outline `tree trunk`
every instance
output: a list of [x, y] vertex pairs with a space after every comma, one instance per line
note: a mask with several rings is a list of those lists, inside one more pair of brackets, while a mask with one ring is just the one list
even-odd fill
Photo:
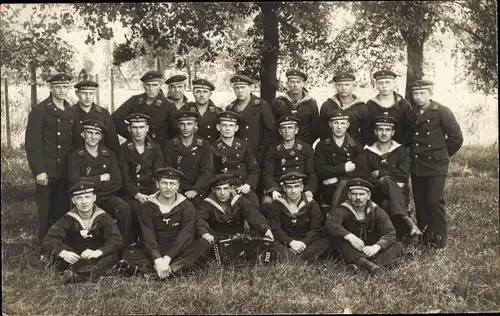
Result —
[[192, 88], [192, 79], [193, 81], [191, 67], [187, 64], [186, 63], [186, 67], [188, 78], [188, 89], [191, 90]]
[[31, 65], [31, 106], [34, 107], [37, 105], [37, 84], [36, 71], [37, 67], [36, 62], [35, 60], [32, 60]]
[[425, 40], [423, 38], [411, 37], [405, 38], [407, 49], [407, 72], [406, 85], [405, 98], [413, 104], [413, 97], [411, 91], [408, 86], [408, 84], [416, 80], [422, 79], [423, 75], [423, 58], [424, 44]]
[[258, 4], [261, 9], [263, 20], [263, 46], [262, 59], [260, 71], [260, 97], [270, 103], [275, 99], [277, 88], [277, 70], [279, 47], [279, 32], [277, 14], [277, 10], [281, 3], [271, 2], [261, 2]]

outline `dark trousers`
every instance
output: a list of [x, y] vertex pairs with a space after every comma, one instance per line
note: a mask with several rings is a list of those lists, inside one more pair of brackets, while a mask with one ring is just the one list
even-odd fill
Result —
[[338, 238], [335, 238], [334, 241], [340, 251], [341, 255], [344, 260], [346, 264], [354, 263], [361, 257], [366, 258], [376, 264], [381, 266], [386, 267], [395, 261], [403, 252], [403, 245], [399, 242], [395, 242], [391, 244], [385, 249], [381, 249], [374, 257], [369, 257], [362, 252], [356, 249], [346, 240]]
[[77, 275], [73, 281], [74, 282], [83, 282], [89, 280], [94, 280], [100, 276], [104, 275], [117, 263], [118, 259], [118, 255], [115, 251], [115, 253], [102, 256], [98, 258], [94, 259], [87, 260], [83, 259], [78, 260], [75, 264], [70, 264], [58, 257], [53, 258], [55, 266], [58, 271], [71, 270]]
[[259, 212], [260, 210], [260, 201], [256, 193], [251, 189], [246, 195], [242, 195], [245, 197], [252, 203]]
[[296, 262], [300, 263], [305, 262], [311, 263], [317, 260], [321, 256], [328, 251], [331, 247], [330, 241], [326, 238], [316, 238], [313, 242], [309, 244], [303, 252], [299, 254], [297, 253], [287, 246], [277, 241], [274, 242], [272, 250], [277, 256], [280, 261]]
[[41, 246], [46, 235], [51, 226], [70, 210], [71, 206], [68, 190], [69, 190], [69, 183], [67, 179], [62, 179], [50, 178], [47, 186], [36, 185], [36, 199], [38, 214], [38, 244]]
[[347, 184], [348, 180], [342, 180], [337, 183], [334, 191], [332, 197], [331, 206], [330, 210], [334, 210], [335, 209], [342, 203], [348, 199], [348, 191]]
[[96, 203], [98, 206], [111, 215], [116, 221], [124, 242], [124, 250], [132, 243], [132, 213], [130, 205], [121, 198], [117, 196], [112, 196], [111, 198], [104, 200], [98, 200]]
[[141, 238], [141, 229], [139, 221], [139, 214], [141, 213], [142, 209], [142, 204], [138, 201], [134, 199], [126, 200], [126, 201], [129, 205], [131, 210], [131, 234], [132, 242], [134, 242], [138, 240], [138, 238]]
[[[210, 254], [212, 246], [209, 242], [202, 238], [200, 238], [195, 240], [183, 250], [178, 258], [172, 258], [170, 265], [172, 272], [176, 274], [188, 271], [196, 265], [194, 264], [204, 262]], [[135, 269], [143, 273], [152, 272], [156, 273], [154, 268], [154, 264], [148, 256], [144, 248], [131, 248], [126, 251], [123, 259], [129, 266], [127, 267]]]
[[412, 187], [416, 211], [417, 225], [423, 233], [423, 241], [424, 245], [431, 247], [441, 248], [446, 246], [447, 238], [447, 226], [444, 196], [444, 191], [446, 176], [418, 176], [411, 174]]

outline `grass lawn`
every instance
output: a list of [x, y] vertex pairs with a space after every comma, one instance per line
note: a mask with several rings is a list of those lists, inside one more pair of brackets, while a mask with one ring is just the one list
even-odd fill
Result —
[[57, 276], [38, 261], [38, 251], [35, 246], [36, 208], [34, 201], [34, 185], [29, 173], [23, 152], [18, 150], [2, 151], [1, 211], [2, 249], [2, 315], [156, 314], [323, 313], [401, 313], [500, 311], [499, 203], [498, 150], [480, 150], [475, 147], [465, 147], [454, 157], [446, 189], [447, 210], [449, 217], [449, 240], [447, 249], [435, 251], [418, 248], [409, 249], [397, 267], [374, 278], [362, 272], [357, 274], [348, 273], [343, 265], [329, 262], [308, 266], [278, 265], [219, 269], [214, 265], [194, 274], [162, 282], [136, 278], [104, 277], [96, 283], [69, 285], [61, 285]]

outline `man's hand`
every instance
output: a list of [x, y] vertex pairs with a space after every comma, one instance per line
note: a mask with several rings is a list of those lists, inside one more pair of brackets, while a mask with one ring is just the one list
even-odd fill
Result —
[[345, 236], [345, 239], [349, 241], [353, 247], [359, 251], [363, 251], [363, 249], [365, 246], [363, 241], [359, 238], [353, 234], [352, 233]]
[[100, 174], [100, 178], [101, 182], [108, 181], [110, 181], [110, 175], [109, 173], [105, 173], [101, 175]]
[[214, 236], [208, 233], [204, 233], [202, 236], [202, 238], [203, 238], [209, 242], [211, 244], [213, 244], [215, 239]]
[[48, 184], [48, 174], [44, 172], [39, 174], [36, 177], [36, 183], [39, 185], [43, 186], [47, 186]]
[[185, 193], [186, 198], [191, 199], [197, 196], [198, 194], [199, 193], [195, 190], [190, 190], [186, 192]]
[[271, 230], [269, 229], [265, 232], [264, 237], [269, 239], [274, 240], [274, 237]]
[[164, 258], [157, 258], [154, 262], [154, 267], [160, 279], [164, 279], [168, 276], [171, 271], [170, 266], [170, 262], [168, 261]]
[[250, 185], [246, 184], [242, 185], [236, 189], [236, 191], [237, 193], [245, 195], [249, 193], [251, 189]]
[[338, 179], [336, 177], [332, 177], [334, 178], [331, 178], [323, 180], [323, 184], [326, 185], [330, 185], [334, 184], [338, 182]]
[[139, 192], [133, 197], [138, 201], [138, 202], [142, 204], [149, 200], [149, 197], [146, 195]]
[[371, 176], [378, 179], [379, 177], [379, 170], [374, 170], [373, 172], [372, 170]]
[[271, 194], [272, 199], [275, 200], [281, 197], [282, 197], [281, 193], [277, 191], [273, 191]]
[[80, 260], [80, 256], [77, 254], [73, 252], [65, 250], [63, 250], [59, 253], [59, 257], [60, 257], [65, 261], [70, 264], [73, 264]]
[[292, 240], [289, 245], [291, 249], [298, 253], [300, 253], [306, 249], [306, 245], [303, 242], [295, 240]]
[[313, 200], [313, 193], [310, 191], [306, 191], [305, 194], [306, 197], [311, 200], [312, 198]]
[[104, 253], [100, 250], [94, 250], [86, 249], [81, 253], [80, 257], [87, 260], [94, 258], [98, 258], [102, 256], [103, 254]]
[[349, 161], [345, 163], [345, 169], [346, 173], [348, 173], [354, 171], [356, 167], [355, 163], [351, 162], [353, 161]]
[[371, 246], [365, 246], [362, 250], [367, 256], [371, 257], [377, 254], [381, 249], [381, 247], [377, 244], [375, 244]]

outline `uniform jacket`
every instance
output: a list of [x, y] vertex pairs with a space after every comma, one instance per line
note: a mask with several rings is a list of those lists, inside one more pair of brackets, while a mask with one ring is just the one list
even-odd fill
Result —
[[78, 103], [70, 108], [75, 112], [75, 120], [73, 136], [74, 136], [74, 148], [78, 148], [84, 146], [84, 140], [81, 134], [83, 131], [83, 123], [85, 120], [92, 119], [101, 121], [105, 126], [107, 130], [103, 135], [101, 142], [102, 145], [118, 154], [120, 145], [118, 135], [111, 115], [108, 110], [94, 103], [93, 103], [88, 113], [81, 109]]
[[396, 233], [392, 223], [389, 217], [385, 211], [372, 201], [368, 201], [366, 208], [366, 218], [362, 220], [357, 218], [355, 211], [350, 201], [346, 201], [338, 207], [330, 212], [325, 224], [327, 234], [333, 237], [342, 238], [351, 233], [361, 239], [367, 246], [377, 244], [383, 249], [385, 249], [396, 240]]
[[170, 212], [166, 213], [162, 212], [157, 193], [152, 200], [145, 202], [139, 215], [139, 220], [144, 239], [144, 246], [148, 255], [153, 262], [156, 259], [168, 255], [173, 261], [183, 252], [186, 247], [194, 241], [195, 233], [196, 214], [193, 204], [182, 195], [178, 193]]
[[101, 250], [105, 256], [119, 250], [123, 244], [123, 240], [119, 230], [113, 218], [101, 209], [94, 205], [94, 212], [91, 219], [90, 227], [86, 227], [78, 214], [76, 209], [74, 208], [67, 213], [52, 226], [45, 237], [42, 247], [43, 251], [47, 254], [59, 255], [62, 250], [71, 251], [80, 254], [86, 249], [95, 250]]
[[169, 98], [167, 98], [172, 104], [171, 111], [169, 117], [169, 122], [167, 128], [167, 140], [168, 140], [178, 135], [180, 131], [177, 124], [177, 116], [180, 111], [189, 103], [189, 101], [185, 95], [183, 98], [183, 104], [179, 110], [177, 108], [173, 101]]
[[395, 133], [392, 139], [405, 146], [407, 146], [406, 135], [406, 120], [407, 114], [411, 107], [410, 103], [400, 95], [394, 91], [394, 103], [391, 107], [387, 108], [382, 107], [376, 97], [369, 100], [366, 103], [367, 115], [360, 130], [364, 131], [366, 145], [371, 145], [376, 141], [376, 137], [373, 131], [374, 120], [377, 116], [386, 115], [391, 116], [397, 120], [397, 123], [395, 127]]
[[122, 174], [123, 184], [123, 190], [124, 196], [128, 199], [134, 199], [135, 195], [138, 193], [149, 195], [157, 191], [155, 180], [152, 173], [159, 168], [164, 167], [164, 161], [163, 154], [159, 145], [151, 141], [146, 140], [144, 152], [140, 155], [132, 141], [127, 141], [121, 145], [121, 149], [118, 158]]
[[280, 144], [271, 146], [265, 156], [264, 167], [262, 174], [263, 185], [266, 193], [281, 189], [280, 181], [279, 180], [282, 175], [294, 171], [302, 173], [306, 175], [304, 191], [310, 191], [314, 194], [316, 192], [318, 185], [318, 180], [314, 164], [314, 151], [310, 145], [297, 139], [296, 138], [294, 146], [290, 149], [286, 149], [283, 144]]
[[309, 200], [303, 195], [298, 207], [298, 212], [294, 214], [289, 211], [290, 207], [285, 198], [279, 198], [273, 201], [271, 205], [271, 212], [269, 216], [269, 221], [271, 225], [273, 234], [278, 241], [288, 246], [291, 241], [296, 240], [304, 242], [306, 246], [310, 244], [316, 239], [320, 237], [324, 223], [322, 214], [318, 204], [313, 200]]
[[249, 143], [241, 139], [235, 138], [231, 147], [229, 146], [219, 138], [213, 146], [214, 172], [215, 174], [226, 173], [232, 173], [244, 183], [249, 184], [254, 191], [256, 190], [260, 179], [260, 169]]
[[[92, 156], [86, 149], [85, 147], [81, 147], [70, 154], [69, 159], [69, 177], [70, 187], [80, 181], [92, 181], [96, 186], [95, 191], [98, 201], [105, 201], [114, 196], [120, 189], [122, 185], [122, 177], [118, 162], [115, 153], [104, 147], [100, 146], [99, 145], [97, 157]], [[110, 173], [110, 181], [105, 181], [101, 182], [100, 176], [105, 173]]]
[[64, 179], [68, 177], [68, 155], [73, 149], [73, 126], [75, 118], [74, 113], [70, 108], [70, 104], [64, 100], [64, 110], [59, 109], [52, 101], [52, 97], [50, 94], [49, 97], [36, 106], [32, 108], [29, 114], [28, 119], [25, 136], [25, 149], [29, 166], [33, 175], [36, 176], [41, 173], [47, 173], [49, 178], [62, 178]]
[[408, 144], [410, 148], [411, 166], [411, 172], [418, 176], [448, 175], [449, 158], [455, 154], [461, 147], [464, 140], [460, 127], [453, 114], [448, 107], [442, 105], [435, 101], [431, 100], [431, 105], [425, 112], [421, 114], [418, 108], [412, 108], [407, 117]]
[[[223, 111], [221, 108], [215, 106], [211, 99], [209, 102], [206, 112], [199, 118], [197, 134], [212, 144], [218, 139], [220, 134], [216, 127], [217, 123], [218, 123], [217, 114]], [[197, 106], [195, 102], [191, 102], [186, 106], [180, 109], [182, 110], [180, 111], [187, 110], [200, 113]]]
[[[358, 177], [361, 178], [367, 178], [366, 167], [366, 158], [362, 146], [347, 134], [341, 147], [338, 146], [332, 138], [320, 141], [316, 147], [315, 155], [314, 158], [317, 172], [321, 182], [328, 179], [332, 179], [333, 184], [340, 181]], [[352, 160], [356, 165], [355, 170], [350, 173], [346, 173], [345, 168], [345, 163]]]
[[304, 98], [296, 103], [296, 106], [287, 94], [279, 96], [275, 99], [272, 105], [272, 112], [273, 110], [275, 120], [277, 121], [284, 116], [296, 116], [299, 120], [299, 131], [296, 137], [310, 145], [314, 143], [319, 136], [319, 113], [316, 101], [309, 96], [305, 91], [304, 93]]
[[169, 118], [173, 110], [172, 107], [176, 107], [171, 102], [164, 98], [163, 94], [160, 92], [149, 106], [146, 102], [146, 95], [144, 92], [143, 94], [135, 95], [130, 98], [117, 109], [112, 115], [113, 121], [116, 127], [117, 133], [128, 140], [130, 137], [125, 120], [127, 116], [133, 113], [142, 113], [150, 116], [148, 136], [154, 141], [159, 144], [162, 144], [167, 138], [167, 127], [169, 122]]
[[236, 132], [236, 136], [249, 142], [256, 157], [259, 166], [262, 166], [265, 153], [270, 146], [275, 143], [275, 138], [277, 134], [275, 119], [270, 105], [264, 100], [252, 94], [251, 93], [249, 103], [241, 113], [237, 111], [237, 100], [235, 100], [227, 106], [226, 110], [231, 110], [240, 114], [239, 130]]
[[348, 129], [349, 135], [363, 146], [364, 142], [363, 136], [361, 130], [363, 120], [367, 113], [366, 104], [354, 94], [352, 95], [354, 99], [350, 104], [342, 104], [337, 93], [334, 96], [327, 99], [322, 105], [320, 111], [320, 125], [321, 139], [326, 139], [331, 137], [332, 132], [329, 124], [329, 120], [327, 116], [331, 111], [339, 109], [344, 109], [349, 112], [350, 120], [350, 125]]
[[163, 148], [164, 158], [166, 167], [172, 167], [182, 171], [185, 175], [187, 179], [181, 179], [180, 183], [180, 187], [183, 193], [190, 190], [195, 190], [204, 195], [209, 188], [209, 184], [213, 176], [213, 160], [211, 147], [207, 141], [195, 134], [192, 144], [187, 147], [183, 146], [180, 136], [174, 138], [166, 142], [165, 146]]
[[410, 157], [408, 153], [407, 148], [403, 146], [395, 141], [393, 141], [388, 153], [382, 154], [378, 148], [376, 143], [371, 146], [366, 146], [365, 149], [367, 164], [367, 173], [371, 182], [375, 183], [377, 180], [370, 176], [374, 170], [379, 170], [379, 178], [385, 176], [389, 176], [397, 182], [406, 184], [408, 182], [410, 163]]
[[212, 193], [201, 202], [197, 210], [197, 235], [201, 237], [203, 234], [208, 233], [214, 236], [230, 236], [244, 233], [244, 220], [246, 219], [251, 227], [264, 234], [270, 227], [265, 218], [252, 204], [247, 198], [241, 195], [235, 195], [231, 200], [228, 209], [224, 211], [214, 193]]

